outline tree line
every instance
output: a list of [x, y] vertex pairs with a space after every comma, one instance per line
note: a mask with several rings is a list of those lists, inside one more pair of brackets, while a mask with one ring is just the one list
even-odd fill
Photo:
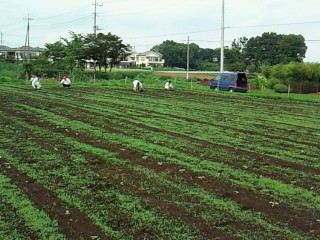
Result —
[[[111, 69], [131, 54], [131, 48], [129, 44], [124, 44], [121, 38], [110, 33], [106, 34], [103, 33], [82, 35], [70, 31], [71, 39], [62, 38], [54, 43], [46, 43], [45, 50], [40, 57], [40, 61], [53, 68], [60, 69], [72, 69], [75, 67], [83, 67], [86, 60], [93, 60], [94, 68], [103, 69]], [[233, 41], [230, 47], [225, 47], [224, 52], [224, 61], [225, 69], [229, 71], [243, 71], [248, 70], [252, 72], [260, 71], [262, 65], [266, 65], [270, 66], [278, 64], [286, 64], [292, 62], [303, 62], [307, 48], [304, 37], [301, 35], [290, 34], [288, 35], [265, 32], [260, 36], [248, 38], [242, 37]], [[195, 70], [219, 70], [221, 49], [200, 48], [197, 44], [191, 43], [189, 46], [189, 68]], [[167, 40], [162, 43], [151, 48], [152, 51], [160, 52], [165, 60], [165, 67], [169, 67], [186, 68], [187, 58], [187, 44], [183, 43], [178, 43], [171, 40]]]
[[[303, 82], [316, 83], [318, 89], [320, 74], [320, 69], [317, 64], [304, 64], [303, 61], [307, 48], [303, 35], [288, 34], [288, 35], [271, 32], [265, 32], [260, 36], [248, 38], [242, 37], [233, 41], [230, 47], [225, 47], [224, 52], [224, 60], [225, 70], [230, 71], [239, 71], [260, 72], [268, 79], [273, 79], [267, 85], [272, 85], [275, 83], [281, 83], [285, 84], [305, 81]], [[70, 39], [62, 38], [58, 41], [45, 44], [45, 49], [39, 57], [29, 62], [24, 63], [25, 73], [22, 75], [30, 77], [32, 73], [39, 73], [48, 77], [56, 76], [58, 72], [71, 72], [76, 69], [81, 71], [88, 60], [92, 63], [95, 70], [102, 71], [103, 68], [106, 73], [108, 67], [110, 72], [119, 62], [126, 59], [132, 53], [130, 45], [124, 44], [121, 38], [110, 33], [106, 34], [103, 33], [83, 35], [70, 32]], [[187, 58], [187, 48], [189, 48], [189, 67], [193, 70], [202, 70], [219, 71], [220, 65], [220, 55], [221, 49], [200, 48], [197, 44], [193, 43], [188, 45], [184, 43], [178, 43], [171, 40], [167, 40], [162, 43], [151, 48], [152, 51], [160, 52], [165, 60], [165, 67], [186, 68]], [[266, 85], [262, 80], [257, 80], [257, 85]]]
[[47, 76], [55, 75], [58, 71], [71, 72], [75, 69], [84, 69], [87, 61], [89, 60], [92, 64], [95, 70], [99, 69], [101, 72], [102, 68], [106, 71], [108, 67], [111, 73], [112, 68], [127, 57], [130, 53], [131, 49], [130, 45], [124, 44], [122, 39], [118, 36], [114, 35], [110, 33], [106, 34], [102, 33], [85, 35], [72, 32], [70, 32], [70, 39], [62, 38], [60, 40], [53, 43], [49, 43], [45, 44], [45, 50], [36, 58], [29, 62], [24, 62], [24, 68], [27, 76], [29, 76], [33, 73], [43, 74]]
[[[225, 47], [224, 52], [224, 60], [225, 68], [230, 71], [242, 71], [246, 70], [255, 71], [260, 70], [261, 65], [267, 65], [286, 64], [292, 62], [302, 62], [305, 57], [305, 55], [307, 48], [304, 37], [301, 35], [290, 34], [288, 35], [265, 32], [260, 36], [249, 38], [243, 37], [233, 41], [230, 47]], [[214, 49], [204, 48], [206, 49], [200, 48], [196, 43], [191, 43], [189, 46], [189, 68], [196, 70], [219, 70], [221, 56], [220, 55], [221, 49], [219, 48]], [[187, 56], [187, 44], [167, 40], [162, 43], [150, 49], [161, 53], [166, 62], [166, 67], [175, 67], [186, 68]]]

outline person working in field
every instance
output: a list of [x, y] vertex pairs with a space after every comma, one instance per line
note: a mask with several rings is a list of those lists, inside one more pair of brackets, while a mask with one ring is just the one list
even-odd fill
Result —
[[65, 88], [70, 88], [71, 86], [71, 81], [68, 77], [64, 76], [61, 81], [60, 84]]
[[133, 91], [139, 92], [143, 92], [144, 91], [143, 88], [142, 83], [138, 80], [134, 80], [133, 83]]
[[41, 83], [39, 78], [38, 77], [34, 75], [30, 80], [31, 82], [32, 80], [32, 84], [31, 84], [34, 89], [36, 89], [36, 90], [41, 88]]
[[170, 80], [167, 82], [166, 83], [164, 87], [165, 90], [173, 90], [173, 86], [171, 82], [171, 80]]

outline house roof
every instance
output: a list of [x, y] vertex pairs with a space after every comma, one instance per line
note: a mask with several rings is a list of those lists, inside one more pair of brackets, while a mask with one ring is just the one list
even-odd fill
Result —
[[[7, 46], [4, 45], [0, 45], [0, 51], [24, 51], [25, 49], [25, 46], [23, 46], [16, 48], [11, 48]], [[36, 47], [35, 48], [31, 47], [30, 48], [29, 50], [32, 51], [36, 52], [40, 52], [44, 50], [44, 48]], [[27, 47], [26, 47], [27, 50], [29, 48]]]
[[0, 51], [4, 51], [11, 50], [11, 48], [7, 46], [3, 45], [0, 45]]
[[[34, 51], [40, 52], [44, 50], [44, 48], [36, 47], [35, 48], [30, 46], [29, 50]], [[28, 49], [28, 46], [20, 46], [22, 47], [14, 48], [16, 50], [25, 51], [23, 50]]]
[[164, 56], [159, 52], [151, 51], [147, 51], [142, 53], [136, 54], [139, 56], [154, 55], [161, 57]]

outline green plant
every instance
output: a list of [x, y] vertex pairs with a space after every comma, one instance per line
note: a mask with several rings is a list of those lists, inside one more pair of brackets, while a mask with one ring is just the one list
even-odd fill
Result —
[[274, 85], [274, 88], [275, 92], [280, 93], [288, 93], [288, 86], [281, 84], [278, 84]]

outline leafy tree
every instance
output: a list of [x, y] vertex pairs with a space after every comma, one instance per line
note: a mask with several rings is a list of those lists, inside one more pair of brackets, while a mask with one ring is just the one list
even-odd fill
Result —
[[78, 67], [82, 65], [80, 64], [86, 59], [86, 55], [84, 49], [84, 36], [80, 34], [77, 34], [73, 32], [70, 32], [71, 36], [71, 40], [65, 39], [67, 38], [62, 38], [65, 43], [65, 49], [66, 55], [65, 60], [69, 66], [70, 70], [72, 71], [74, 67]]
[[[197, 44], [192, 43], [190, 44], [189, 45], [189, 67], [192, 69], [197, 69], [198, 65], [197, 62], [201, 59], [201, 55], [199, 54], [201, 53], [200, 48]], [[186, 48], [187, 50], [187, 46], [186, 44]]]
[[[167, 40], [162, 43], [159, 45], [155, 46], [150, 50], [160, 52], [165, 60], [165, 66], [169, 67], [173, 67], [186, 68], [187, 62], [187, 48], [188, 48], [187, 44], [179, 43], [175, 42], [171, 40]], [[196, 44], [194, 43], [190, 43], [189, 46], [189, 67], [192, 69], [196, 69], [198, 68], [198, 64], [202, 61], [202, 57], [201, 57], [203, 52], [200, 47]], [[209, 57], [212, 63], [213, 56]]]
[[67, 55], [65, 46], [62, 41], [58, 41], [51, 44], [49, 43], [45, 44], [45, 48], [46, 47], [42, 55], [46, 56], [47, 58], [52, 60], [53, 64], [55, 64], [59, 70], [60, 67], [62, 70], [62, 66], [61, 66], [64, 59]]
[[280, 35], [273, 32], [267, 32], [262, 34], [262, 36], [253, 37], [246, 41], [243, 50], [244, 56], [248, 64], [252, 64], [256, 66], [260, 66], [263, 64], [270, 65], [274, 65], [282, 63], [284, 64], [288, 63], [292, 61], [297, 62], [301, 62], [305, 56], [306, 48], [304, 37], [300, 35], [289, 34], [291, 35]]
[[165, 60], [165, 66], [170, 67], [175, 67], [186, 68], [186, 61], [187, 49], [185, 45], [181, 43], [177, 43], [171, 40], [167, 40], [162, 43], [161, 44], [156, 46], [151, 49], [152, 51], [156, 51], [160, 52]]
[[211, 70], [218, 71], [220, 67], [218, 63], [220, 60], [220, 52], [215, 51], [214, 49], [204, 48], [199, 48], [198, 61], [197, 59], [196, 65], [196, 69], [209, 71]]
[[43, 54], [49, 58], [51, 58], [54, 62], [58, 61], [62, 59], [66, 56], [65, 50], [65, 46], [64, 45], [61, 41], [57, 41], [57, 42], [51, 44], [49, 43], [45, 44], [46, 49], [44, 50]]
[[86, 57], [84, 49], [84, 38], [81, 34], [77, 34], [73, 32], [70, 32], [71, 40], [65, 38], [61, 38], [61, 40], [56, 42], [52, 44], [45, 44], [46, 48], [43, 54], [53, 61], [53, 63], [59, 70], [62, 69], [68, 68], [72, 71], [75, 66], [79, 66], [80, 64]]
[[247, 43], [249, 39], [245, 37], [241, 37], [237, 40], [234, 39], [234, 40], [231, 45], [232, 49], [233, 49], [238, 52], [243, 53], [245, 49], [246, 43]]
[[96, 71], [96, 63], [98, 64], [100, 72], [102, 67], [103, 62], [106, 62], [106, 57], [107, 59], [106, 52], [105, 41], [104, 36], [106, 36], [102, 33], [98, 33], [96, 37], [94, 34], [88, 34], [85, 39], [85, 43], [84, 47], [85, 47], [86, 58], [89, 60], [93, 60], [94, 62], [94, 68]]
[[131, 49], [130, 45], [127, 45], [122, 42], [121, 38], [117, 36], [110, 33], [108, 33], [108, 34], [104, 36], [105, 40], [104, 44], [104, 48], [106, 56], [104, 64], [105, 64], [105, 69], [108, 65], [111, 73], [112, 68], [122, 60], [123, 60], [128, 56], [130, 55], [130, 49]]
[[34, 71], [34, 65], [30, 62], [26, 62], [24, 63], [23, 64], [23, 68], [24, 70], [22, 78], [25, 76], [26, 80], [30, 79], [32, 75], [32, 74]]
[[305, 40], [303, 36], [299, 35], [290, 34], [288, 35], [281, 35], [281, 40], [279, 44], [279, 55], [282, 63], [298, 62], [302, 62], [305, 57], [305, 55], [307, 48], [305, 44]]
[[103, 66], [106, 69], [109, 65], [111, 71], [113, 67], [130, 54], [130, 46], [123, 43], [120, 37], [114, 35], [109, 32], [107, 35], [102, 33], [98, 33], [96, 37], [94, 34], [88, 34], [85, 40], [85, 46], [87, 59], [94, 59], [98, 64], [100, 72]]
[[3, 62], [10, 63], [12, 64], [17, 62], [16, 58], [14, 57], [16, 56], [10, 56], [0, 55], [0, 61]]
[[201, 61], [207, 62], [209, 63], [216, 62], [218, 61], [218, 57], [220, 57], [220, 54], [216, 55], [216, 51], [215, 53], [214, 49], [206, 48], [202, 49], [204, 48], [199, 48], [199, 56]]
[[71, 38], [70, 40], [63, 38], [59, 41], [52, 44], [46, 44], [46, 49], [43, 54], [53, 61], [53, 63], [59, 70], [66, 69], [66, 65], [71, 71], [75, 67], [81, 68], [85, 60], [94, 60], [98, 65], [101, 72], [101, 67], [105, 67], [105, 69], [110, 65], [110, 72], [113, 67], [127, 56], [129, 55], [130, 46], [123, 44], [121, 38], [117, 36], [110, 33], [106, 35], [102, 33], [97, 34], [97, 37], [93, 34], [89, 34], [85, 36], [81, 34], [77, 34], [73, 32], [70, 32]]

